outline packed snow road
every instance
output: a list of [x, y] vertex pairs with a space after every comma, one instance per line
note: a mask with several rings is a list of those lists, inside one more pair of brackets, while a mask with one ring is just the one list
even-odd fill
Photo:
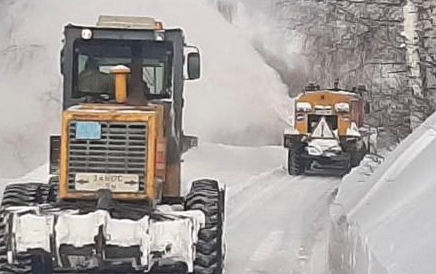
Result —
[[[340, 177], [302, 176], [289, 176], [285, 168], [287, 152], [284, 148], [276, 146], [252, 147], [241, 147], [204, 143], [197, 148], [191, 150], [184, 155], [183, 173], [184, 191], [188, 189], [192, 180], [208, 177], [217, 179], [226, 185], [227, 193], [226, 224], [225, 230], [227, 251], [226, 258], [226, 274], [259, 273], [283, 274], [287, 273], [318, 274], [328, 273], [327, 252], [331, 221], [327, 211], [333, 199]], [[38, 168], [22, 178], [13, 180], [0, 180], [0, 193], [8, 182], [47, 181], [47, 165]]]
[[185, 158], [185, 181], [200, 177], [215, 177], [227, 185], [226, 239], [227, 243], [226, 273], [230, 274], [247, 273], [327, 273], [327, 249], [330, 221], [328, 214], [328, 208], [334, 196], [334, 192], [340, 178], [334, 177], [306, 176], [289, 176], [285, 170], [286, 158], [286, 150], [280, 147], [268, 147], [248, 148], [209, 144], [204, 144], [198, 148], [188, 153]]

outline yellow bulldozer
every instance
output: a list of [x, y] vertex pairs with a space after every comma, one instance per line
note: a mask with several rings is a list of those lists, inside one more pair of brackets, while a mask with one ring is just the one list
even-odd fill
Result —
[[323, 89], [313, 84], [308, 85], [303, 92], [295, 99], [294, 114], [294, 125], [284, 133], [284, 145], [288, 150], [288, 174], [293, 175], [298, 175], [306, 173], [343, 173], [358, 165], [364, 156], [375, 149], [375, 141], [377, 137], [377, 129], [364, 125], [364, 115], [370, 111], [370, 105], [363, 98], [367, 92], [365, 86], [359, 86], [350, 90], [339, 89], [337, 80], [333, 89]]
[[2, 197], [0, 216], [0, 273], [193, 273], [197, 274], [222, 273], [224, 258], [223, 228], [224, 216], [224, 187], [215, 180], [207, 179], [193, 181], [188, 195], [181, 195], [181, 154], [197, 144], [197, 137], [184, 135], [182, 127], [184, 81], [200, 78], [200, 56], [198, 48], [186, 45], [183, 29], [164, 29], [162, 22], [146, 17], [129, 17], [101, 16], [96, 26], [66, 25], [64, 31], [64, 44], [61, 53], [61, 70], [63, 77], [63, 107], [61, 136], [50, 136], [50, 182], [13, 184], [7, 186]]

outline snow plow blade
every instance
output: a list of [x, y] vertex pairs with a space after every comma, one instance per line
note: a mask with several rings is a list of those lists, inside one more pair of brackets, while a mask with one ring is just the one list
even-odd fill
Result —
[[29, 183], [7, 185], [4, 192], [0, 210], [0, 273], [16, 274], [21, 273], [138, 273], [221, 273], [223, 265], [224, 255], [223, 231], [225, 190], [215, 181], [207, 179], [193, 181], [190, 191], [181, 204], [171, 205], [162, 205], [155, 208], [143, 203], [129, 203], [113, 200], [109, 190], [98, 190], [100, 197], [97, 201], [67, 201], [51, 202], [56, 195], [57, 184]]
[[111, 271], [122, 271], [161, 272], [178, 270], [184, 272], [192, 272], [198, 233], [205, 223], [205, 215], [200, 211], [169, 212], [162, 214], [160, 220], [146, 215], [138, 220], [111, 218], [109, 211], [99, 210], [84, 214], [80, 214], [73, 210], [60, 210], [47, 205], [29, 207], [9, 207], [6, 212], [4, 220], [7, 234], [11, 236], [9, 240], [7, 258], [9, 264], [20, 265], [20, 254], [28, 254], [51, 258], [53, 271], [96, 271], [100, 272]]
[[351, 165], [350, 155], [345, 153], [341, 154], [343, 155], [338, 155], [334, 157], [327, 157], [317, 156], [303, 155], [304, 160], [311, 163], [310, 164], [305, 171], [306, 174], [324, 174], [338, 175], [340, 176], [350, 171]]

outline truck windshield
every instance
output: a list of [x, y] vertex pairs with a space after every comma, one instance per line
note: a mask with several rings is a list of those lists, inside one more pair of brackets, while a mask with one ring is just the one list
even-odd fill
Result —
[[86, 95], [101, 94], [106, 94], [113, 98], [115, 89], [114, 76], [110, 74], [110, 69], [115, 66], [122, 65], [129, 67], [132, 73], [128, 76], [128, 89], [129, 93], [135, 91], [143, 92], [148, 99], [167, 98], [171, 95], [171, 79], [172, 73], [171, 69], [172, 51], [172, 47], [171, 43], [150, 41], [131, 41], [97, 40], [89, 41], [77, 40], [74, 45], [74, 73], [73, 77], [74, 85], [74, 92], [73, 97], [78, 98]]

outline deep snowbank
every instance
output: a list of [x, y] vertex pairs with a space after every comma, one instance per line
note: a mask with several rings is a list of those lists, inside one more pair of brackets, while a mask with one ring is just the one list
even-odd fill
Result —
[[186, 89], [186, 105], [185, 120], [186, 132], [200, 135], [203, 140], [233, 144], [267, 144], [280, 142], [282, 130], [288, 117], [289, 102], [286, 96], [286, 90], [273, 70], [265, 65], [246, 37], [222, 18], [209, 1], [199, 0], [165, 0], [151, 1], [129, 0], [123, 1], [107, 0], [79, 1], [39, 0], [11, 0], [0, 2], [0, 72], [2, 76], [0, 83], [0, 92], [5, 100], [0, 101], [0, 128], [2, 128], [0, 136], [0, 177], [16, 175], [46, 162], [48, 133], [58, 133], [59, 123], [59, 103], [61, 92], [58, 58], [62, 35], [62, 27], [71, 21], [76, 24], [93, 25], [100, 14], [146, 16], [153, 16], [163, 21], [167, 27], [181, 27], [185, 29], [188, 42], [201, 47], [203, 63], [203, 80], [188, 83]]
[[[336, 204], [332, 209], [332, 215], [336, 222], [336, 240], [331, 244], [334, 267], [338, 267], [339, 263], [343, 264], [341, 270], [334, 273], [434, 273], [436, 266], [434, 255], [436, 248], [436, 198], [436, 170], [434, 166], [436, 151], [436, 114], [434, 114], [396, 148], [369, 178], [364, 179], [364, 174], [357, 175], [366, 167], [362, 167], [343, 181], [336, 200]], [[345, 258], [352, 258], [340, 260], [341, 254]], [[352, 269], [356, 272], [345, 272]]]

